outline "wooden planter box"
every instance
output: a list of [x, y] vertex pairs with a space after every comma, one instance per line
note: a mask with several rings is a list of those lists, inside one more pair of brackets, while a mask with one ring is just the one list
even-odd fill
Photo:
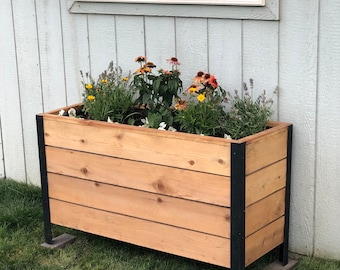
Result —
[[233, 269], [242, 269], [273, 249], [279, 246], [281, 263], [286, 264], [288, 260], [288, 239], [290, 176], [292, 125], [287, 123], [273, 122], [268, 130], [239, 140], [233, 140], [151, 129], [132, 126], [58, 116], [59, 109], [54, 111], [37, 115], [37, 120], [45, 225], [45, 242], [52, 243], [51, 224], [56, 224], [169, 253]]

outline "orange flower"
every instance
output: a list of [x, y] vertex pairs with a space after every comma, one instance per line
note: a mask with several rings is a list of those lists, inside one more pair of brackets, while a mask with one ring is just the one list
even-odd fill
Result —
[[180, 111], [181, 110], [185, 109], [187, 106], [187, 101], [183, 99], [178, 99], [177, 103], [175, 105], [175, 109]]
[[194, 79], [193, 78], [194, 82], [198, 83], [202, 83], [204, 78], [203, 79], [204, 73], [205, 72], [199, 71], [196, 75]]
[[151, 68], [144, 66], [142, 67], [137, 69], [137, 70], [134, 72], [138, 74], [139, 73], [143, 74], [148, 73], [152, 72], [151, 71]]
[[152, 62], [147, 62], [145, 65], [145, 67], [151, 68], [155, 68], [157, 66]]
[[190, 85], [190, 86], [187, 90], [188, 93], [192, 94], [199, 91], [200, 90], [200, 86], [196, 85], [197, 84], [194, 84]]

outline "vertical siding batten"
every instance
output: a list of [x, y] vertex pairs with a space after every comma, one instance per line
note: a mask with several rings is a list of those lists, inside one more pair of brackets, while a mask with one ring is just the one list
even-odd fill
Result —
[[179, 58], [181, 62], [181, 75], [183, 82], [184, 88], [189, 87], [192, 82], [192, 78], [196, 75], [197, 71], [201, 70], [204, 72], [208, 72], [208, 54], [207, 56], [208, 45], [207, 36], [208, 38], [207, 27], [207, 19], [199, 18], [176, 18], [176, 41], [177, 53]]
[[319, 46], [318, 94], [317, 103], [317, 113], [316, 178], [316, 195], [315, 199], [316, 203], [315, 220], [315, 240], [314, 255], [327, 258], [339, 259], [340, 249], [340, 235], [339, 231], [340, 225], [340, 198], [339, 194], [340, 188], [340, 183], [339, 179], [340, 169], [339, 165], [340, 159], [340, 147], [339, 138], [340, 116], [339, 112], [340, 104], [340, 92], [336, 90], [340, 83], [340, 2], [337, 0], [320, 1]]
[[[243, 22], [243, 81], [247, 83], [249, 91], [251, 91], [249, 84], [249, 79], [254, 79], [254, 87], [252, 95], [255, 98], [259, 96], [265, 89], [267, 98], [273, 98], [275, 105], [277, 102], [277, 96], [273, 93], [278, 85], [278, 61], [277, 63], [278, 55], [278, 22], [275, 21], [269, 22], [249, 20]], [[274, 114], [273, 119], [278, 118]]]
[[60, 4], [58, 0], [51, 1], [36, 1], [37, 25], [38, 30], [37, 37], [38, 37], [39, 61], [43, 102], [43, 110], [46, 111], [66, 105], [66, 95], [65, 91], [62, 91], [61, 86], [65, 84], [64, 61], [63, 62], [62, 31], [60, 21]]
[[122, 68], [124, 72], [128, 72], [130, 69], [133, 73], [138, 67], [134, 62], [134, 58], [139, 55], [145, 55], [144, 28], [144, 20], [143, 16], [124, 16], [116, 15], [116, 28], [117, 36], [116, 40], [117, 44], [117, 64]]
[[225, 89], [232, 92], [236, 89], [240, 90], [242, 86], [242, 58], [241, 54], [242, 30], [242, 24], [240, 20], [231, 20], [209, 19], [208, 22], [208, 35], [209, 49], [208, 53], [209, 63], [209, 71], [216, 76], [220, 85]]
[[60, 0], [61, 8], [61, 20], [63, 48], [63, 59], [65, 68], [64, 72], [65, 76], [65, 85], [66, 99], [68, 105], [80, 102], [83, 89], [81, 88], [80, 77], [80, 70], [88, 71], [90, 66], [89, 64], [87, 34], [87, 30], [86, 15], [80, 14], [70, 14], [68, 10], [66, 1]]
[[157, 70], [160, 68], [167, 69], [171, 69], [170, 65], [167, 64], [166, 59], [171, 57], [176, 56], [176, 48], [174, 17], [165, 17], [167, 18], [145, 16], [145, 42], [146, 54], [149, 60], [153, 62], [157, 65]]
[[26, 182], [26, 169], [24, 151], [24, 146], [22, 130], [22, 119], [18, 72], [18, 68], [17, 49], [15, 32], [13, 4], [11, 0], [6, 0], [1, 3], [0, 16], [1, 17], [0, 24], [0, 58], [2, 62], [0, 66], [0, 72], [3, 84], [0, 90], [2, 98], [5, 102], [1, 102], [0, 110], [2, 134], [2, 147], [4, 155], [4, 165], [6, 177], [12, 178], [18, 181]]
[[115, 24], [115, 20], [114, 16], [108, 16], [88, 15], [89, 53], [91, 61], [90, 68], [92, 76], [95, 78], [105, 69], [108, 67], [110, 61], [112, 61], [116, 64], [117, 63], [116, 54], [116, 46], [115, 48], [116, 41]]
[[280, 120], [284, 121], [288, 119], [297, 127], [294, 131], [294, 152], [292, 160], [292, 178], [290, 242], [291, 251], [306, 254], [312, 254], [313, 250], [314, 234], [314, 204], [315, 200], [314, 193], [315, 176], [314, 172], [315, 148], [315, 126], [316, 102], [315, 95], [316, 91], [317, 49], [317, 25], [318, 5], [317, 1], [310, 1], [306, 0], [300, 1], [291, 0], [281, 1], [280, 42], [280, 59], [279, 63], [280, 77]]

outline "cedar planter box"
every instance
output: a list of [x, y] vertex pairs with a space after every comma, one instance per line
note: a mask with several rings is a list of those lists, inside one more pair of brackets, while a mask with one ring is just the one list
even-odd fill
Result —
[[289, 195], [292, 129], [292, 125], [287, 123], [271, 122], [269, 130], [238, 140], [233, 140], [143, 128], [132, 126], [58, 116], [59, 109], [54, 111], [37, 115], [37, 124], [39, 144], [44, 213], [45, 217], [45, 242], [52, 243], [51, 224], [56, 224], [165, 252], [233, 269], [242, 269], [273, 249], [279, 246], [281, 263], [285, 264], [288, 260]]

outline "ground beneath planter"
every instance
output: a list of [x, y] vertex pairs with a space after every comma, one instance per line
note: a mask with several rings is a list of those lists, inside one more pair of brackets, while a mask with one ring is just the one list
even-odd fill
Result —
[[282, 265], [279, 261], [275, 261], [272, 263], [266, 266], [263, 270], [291, 270], [297, 265], [298, 261], [298, 259], [293, 258], [289, 258], [288, 263], [287, 265], [283, 266]]

